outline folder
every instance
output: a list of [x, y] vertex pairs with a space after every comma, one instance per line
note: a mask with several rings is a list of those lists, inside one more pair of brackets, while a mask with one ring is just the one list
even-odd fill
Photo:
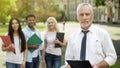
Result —
[[[33, 34], [28, 40], [27, 42], [28, 46], [38, 45], [43, 43], [44, 42], [40, 39], [42, 38], [40, 38], [35, 34]], [[33, 49], [29, 49], [30, 52], [33, 52], [35, 50]]]
[[[10, 36], [0, 36], [4, 44], [4, 47], [8, 47], [11, 43], [12, 45], [12, 42], [10, 38]], [[15, 52], [14, 48], [13, 50], [10, 50], [10, 52]]]
[[83, 61], [77, 60], [67, 60], [68, 64], [72, 67], [70, 68], [92, 68], [92, 66], [88, 60]]
[[[56, 39], [57, 37], [59, 41], [60, 40], [62, 43], [64, 39], [64, 33], [62, 32], [57, 32], [56, 35]], [[55, 48], [57, 48], [62, 47], [58, 44], [55, 44]]]

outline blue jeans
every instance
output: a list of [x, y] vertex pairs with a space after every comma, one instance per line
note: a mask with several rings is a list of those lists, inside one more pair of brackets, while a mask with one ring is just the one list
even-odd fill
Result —
[[33, 58], [32, 62], [26, 62], [26, 68], [39, 68], [39, 62], [40, 64], [39, 57], [38, 55], [36, 58]]
[[17, 64], [8, 62], [6, 62], [6, 68], [20, 68], [21, 64]]
[[61, 64], [61, 56], [58, 56], [46, 53], [45, 56], [45, 60], [47, 68], [60, 68]]

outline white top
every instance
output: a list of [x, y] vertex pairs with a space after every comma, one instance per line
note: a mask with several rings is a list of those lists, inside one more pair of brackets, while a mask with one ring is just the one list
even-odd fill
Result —
[[19, 38], [20, 37], [16, 36], [15, 35], [14, 40], [15, 51], [15, 55], [13, 52], [7, 52], [6, 55], [6, 62], [16, 63], [17, 64], [21, 64], [23, 60], [23, 51], [21, 54], [21, 49], [20, 44], [22, 43], [19, 42]]
[[0, 45], [3, 44], [1, 37], [0, 38]]
[[54, 32], [47, 32], [45, 35], [45, 39], [47, 42], [46, 53], [47, 53], [60, 56], [61, 54], [61, 48], [55, 48], [55, 44], [54, 41], [56, 38], [56, 33]]
[[[89, 60], [92, 65], [98, 64], [99, 63], [104, 60], [110, 65], [113, 65], [116, 61], [117, 57], [112, 41], [108, 33], [104, 30], [99, 28], [92, 25], [91, 26], [88, 30], [90, 31], [87, 33], [86, 48], [86, 60]], [[81, 28], [79, 29], [81, 30], [77, 32], [72, 34], [68, 41], [68, 44], [66, 50], [65, 59], [68, 60], [80, 60], [80, 56], [81, 46], [82, 39], [84, 34], [80, 31], [83, 30]]]

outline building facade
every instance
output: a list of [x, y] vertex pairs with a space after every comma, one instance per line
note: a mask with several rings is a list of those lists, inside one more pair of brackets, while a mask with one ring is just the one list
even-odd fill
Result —
[[[106, 6], [103, 6], [95, 7], [95, 0], [54, 0], [55, 2], [59, 7], [65, 11], [66, 15], [69, 20], [76, 21], [77, 20], [76, 15], [76, 9], [78, 4], [83, 2], [88, 3], [89, 3], [93, 6], [94, 14], [94, 21], [96, 22], [100, 21], [98, 22], [107, 22], [108, 17], [107, 16], [107, 11]], [[117, 22], [115, 21], [119, 22], [120, 20], [120, 14], [119, 9], [120, 7], [118, 7], [118, 0], [113, 0], [113, 10], [112, 8], [113, 12], [113, 22]]]

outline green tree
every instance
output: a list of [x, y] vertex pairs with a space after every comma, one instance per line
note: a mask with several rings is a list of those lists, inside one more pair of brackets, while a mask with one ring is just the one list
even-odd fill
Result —
[[36, 0], [35, 11], [35, 15], [36, 15], [38, 19], [36, 20], [45, 22], [48, 17], [53, 16], [57, 18], [60, 18], [61, 16], [60, 10], [58, 9], [61, 9], [57, 6], [55, 4], [53, 0]]
[[17, 0], [0, 0], [0, 10], [1, 8], [0, 13], [0, 22], [4, 24], [7, 22], [8, 22], [8, 21], [10, 18], [11, 14], [13, 10], [16, 10], [15, 5], [15, 1]]
[[16, 2], [16, 6], [17, 10], [14, 11], [12, 15], [12, 16], [20, 18], [22, 18], [26, 17], [27, 14], [34, 13], [33, 11], [34, 11], [33, 7], [34, 5], [33, 6], [34, 1], [33, 3], [34, 0], [17, 0]]
[[16, 16], [20, 18], [26, 18], [24, 17], [28, 14], [31, 14], [32, 13], [33, 15], [34, 13], [37, 19], [37, 21], [44, 21], [44, 23], [49, 16], [53, 16], [57, 18], [59, 18], [61, 15], [58, 9], [57, 11], [56, 8], [59, 8], [57, 7], [56, 6], [53, 1], [47, 0], [17, 0], [16, 5], [17, 7], [17, 11], [14, 11], [12, 15], [12, 16]]
[[101, 6], [105, 6], [105, 0], [96, 0], [95, 3], [95, 5], [96, 7]]

